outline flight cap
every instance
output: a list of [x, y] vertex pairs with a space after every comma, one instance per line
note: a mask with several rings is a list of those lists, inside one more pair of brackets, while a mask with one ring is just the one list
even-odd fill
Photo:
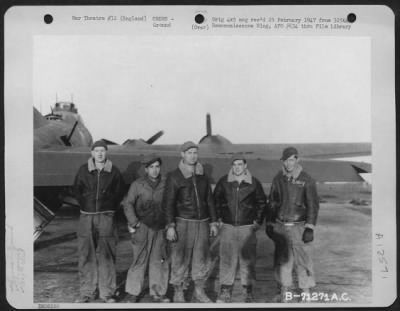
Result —
[[231, 163], [233, 164], [234, 161], [239, 160], [243, 160], [245, 164], [247, 162], [246, 159], [245, 154], [243, 153], [233, 153], [231, 157]]
[[180, 148], [182, 152], [186, 152], [188, 150], [192, 148], [197, 148], [198, 150], [198, 145], [191, 141], [188, 141], [181, 145], [181, 148]]
[[144, 166], [146, 168], [152, 164], [158, 161], [160, 164], [160, 165], [162, 164], [162, 160], [161, 159], [158, 155], [154, 154], [148, 154], [150, 155], [145, 155], [142, 161], [142, 163]]
[[104, 147], [106, 151], [107, 150], [108, 150], [107, 144], [102, 140], [97, 140], [99, 141], [94, 142], [91, 148], [91, 150], [93, 150], [97, 147]]
[[284, 149], [282, 155], [281, 160], [284, 161], [288, 159], [289, 158], [294, 155], [298, 156], [298, 152], [296, 148], [292, 147], [288, 147]]

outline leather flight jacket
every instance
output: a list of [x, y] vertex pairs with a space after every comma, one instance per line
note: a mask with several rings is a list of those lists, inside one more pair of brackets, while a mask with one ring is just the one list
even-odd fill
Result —
[[319, 208], [319, 200], [315, 181], [306, 172], [302, 171], [296, 179], [287, 177], [281, 170], [274, 178], [271, 187], [269, 199], [269, 206], [267, 210], [266, 217], [266, 222], [276, 222], [277, 220], [284, 223], [291, 222], [304, 222], [307, 224], [316, 225]]
[[74, 185], [74, 192], [78, 200], [82, 212], [87, 213], [94, 213], [114, 211], [118, 208], [122, 197], [125, 185], [124, 184], [122, 176], [118, 168], [112, 165], [111, 161], [107, 160], [103, 170], [97, 170], [91, 157], [88, 162], [88, 163], [81, 166], [75, 178]]
[[186, 179], [179, 168], [177, 169], [169, 173], [166, 181], [163, 202], [163, 206], [166, 215], [167, 225], [174, 225], [177, 217], [190, 220], [204, 220], [210, 218], [211, 222], [215, 222], [217, 220], [213, 201], [211, 188], [208, 179], [205, 175], [194, 174]]
[[159, 230], [165, 228], [165, 214], [161, 207], [162, 198], [165, 186], [165, 178], [161, 176], [158, 182], [154, 187], [150, 184], [149, 177], [140, 177], [132, 183], [127, 194], [121, 203], [124, 208], [124, 212], [129, 225], [133, 227], [137, 225], [140, 222], [155, 230]]
[[214, 196], [218, 219], [219, 217], [222, 221], [222, 222], [236, 226], [253, 224], [255, 220], [260, 226], [263, 222], [266, 205], [266, 197], [261, 184], [257, 179], [251, 176], [248, 181], [244, 180], [240, 184], [236, 181], [228, 181], [228, 175], [226, 175], [218, 181], [214, 191]]

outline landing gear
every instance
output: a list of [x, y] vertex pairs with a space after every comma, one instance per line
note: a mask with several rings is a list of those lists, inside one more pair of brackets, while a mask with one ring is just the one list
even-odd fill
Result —
[[43, 231], [44, 227], [48, 225], [55, 216], [55, 214], [44, 205], [40, 200], [35, 197], [34, 198], [34, 231], [33, 235], [34, 241], [40, 236]]

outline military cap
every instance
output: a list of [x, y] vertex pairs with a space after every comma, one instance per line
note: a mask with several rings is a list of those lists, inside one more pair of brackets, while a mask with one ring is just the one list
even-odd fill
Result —
[[246, 158], [244, 153], [233, 153], [231, 157], [231, 163], [232, 163], [237, 160], [243, 160], [245, 164], [246, 162]]
[[296, 148], [292, 147], [288, 147], [284, 149], [282, 155], [281, 160], [284, 161], [288, 159], [289, 158], [294, 155], [297, 156], [298, 156], [298, 152]]
[[143, 158], [142, 163], [146, 168], [152, 164], [158, 161], [160, 164], [161, 166], [162, 162], [162, 161], [160, 157], [155, 154], [148, 154], [150, 155], [145, 155]]
[[198, 145], [191, 141], [188, 141], [181, 145], [181, 148], [180, 148], [182, 152], [184, 152], [192, 148], [197, 148], [198, 150]]
[[93, 150], [97, 147], [104, 147], [106, 151], [107, 150], [108, 150], [107, 144], [102, 140], [97, 140], [99, 141], [94, 142], [91, 147], [91, 150]]

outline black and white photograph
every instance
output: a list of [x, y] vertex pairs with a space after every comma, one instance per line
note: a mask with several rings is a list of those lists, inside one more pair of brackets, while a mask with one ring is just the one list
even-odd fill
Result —
[[306, 305], [324, 307], [387, 306], [395, 299], [396, 254], [395, 249], [395, 172], [389, 168], [395, 163], [394, 69], [393, 14], [385, 7], [348, 6], [302, 7], [145, 7], [12, 7], [5, 19], [5, 72], [6, 248], [8, 301], [12, 306], [112, 308], [175, 308], [194, 303], [198, 307], [289, 307]]

